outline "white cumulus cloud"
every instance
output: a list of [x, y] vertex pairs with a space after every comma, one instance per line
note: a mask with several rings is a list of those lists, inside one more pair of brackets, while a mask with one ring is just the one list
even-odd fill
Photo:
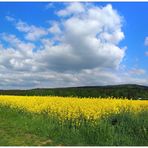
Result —
[[16, 23], [16, 28], [20, 31], [25, 33], [25, 38], [28, 40], [35, 41], [48, 34], [48, 33], [45, 29], [41, 27], [37, 27], [33, 25], [28, 25], [27, 23], [20, 21]]
[[[103, 7], [99, 7], [92, 4], [75, 2], [73, 3], [66, 3], [64, 8], [56, 12], [58, 20], [52, 22], [49, 27], [37, 26], [33, 24], [29, 25], [29, 23], [22, 21], [18, 21], [14, 18], [6, 16], [9, 23], [13, 23], [17, 30], [20, 31], [26, 40], [19, 38], [15, 35], [3, 33], [0, 36], [0, 67], [1, 71], [0, 74], [1, 88], [12, 88], [51, 87], [76, 86], [91, 85], [98, 85], [117, 84], [127, 82], [132, 82], [136, 79], [136, 83], [140, 81], [139, 79], [133, 78], [129, 72], [126, 76], [125, 72], [120, 72], [122, 66], [122, 62], [126, 53], [125, 47], [120, 47], [119, 44], [124, 38], [124, 33], [122, 30], [123, 18], [110, 4]], [[7, 46], [2, 43], [6, 42]], [[35, 43], [38, 42], [38, 47]]]

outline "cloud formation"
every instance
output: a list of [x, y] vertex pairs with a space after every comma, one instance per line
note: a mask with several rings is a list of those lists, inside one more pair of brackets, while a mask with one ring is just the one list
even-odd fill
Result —
[[[60, 46], [54, 47], [58, 48], [59, 53], [64, 51], [66, 54], [61, 60], [65, 66], [64, 70], [74, 70], [89, 69], [98, 67], [109, 68], [117, 68], [121, 62], [125, 54], [124, 48], [119, 48], [118, 43], [124, 38], [124, 34], [121, 30], [122, 23], [122, 19], [115, 10], [113, 10], [112, 6], [108, 5], [102, 8], [93, 6], [88, 6], [81, 3], [70, 3], [66, 8], [57, 12], [60, 17], [63, 17], [63, 21], [56, 27], [55, 35], [58, 40], [60, 37]], [[57, 29], [59, 33], [62, 27], [62, 33], [57, 37]], [[56, 64], [58, 69], [61, 67], [61, 62]], [[54, 59], [58, 61], [57, 52]], [[56, 49], [53, 50], [56, 51]]]
[[[124, 38], [124, 34], [122, 30], [122, 24], [123, 18], [117, 11], [113, 9], [111, 5], [107, 5], [103, 7], [99, 7], [92, 4], [74, 2], [66, 4], [64, 8], [56, 12], [59, 19], [58, 21], [53, 21], [48, 28], [31, 24], [31, 25], [21, 20], [17, 20], [11, 16], [6, 16], [7, 21], [13, 24], [18, 31], [23, 34], [24, 39], [19, 39], [16, 35], [10, 34], [2, 33], [0, 39], [0, 66], [1, 72], [0, 74], [1, 88], [20, 88], [43, 87], [55, 87], [72, 86], [95, 85], [102, 85], [124, 83], [127, 79], [130, 83], [131, 74], [126, 75], [124, 72], [119, 74], [121, 64], [125, 55], [125, 47], [120, 47], [119, 44]], [[40, 45], [36, 46], [37, 41]], [[7, 44], [3, 44], [4, 41]]]
[[17, 21], [16, 27], [20, 32], [24, 32], [25, 33], [25, 37], [26, 39], [31, 41], [35, 41], [48, 34], [48, 33], [45, 29], [41, 27], [37, 27], [33, 25], [28, 25], [28, 24], [21, 21], [19, 21], [18, 23]]

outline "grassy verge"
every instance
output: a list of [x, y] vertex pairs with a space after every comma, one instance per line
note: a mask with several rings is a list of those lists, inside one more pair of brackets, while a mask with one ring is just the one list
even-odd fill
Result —
[[71, 121], [66, 121], [63, 125], [59, 124], [58, 119], [49, 117], [46, 113], [38, 114], [29, 113], [22, 110], [11, 109], [8, 107], [0, 106], [0, 145], [3, 146], [9, 145], [10, 146], [22, 146], [29, 145], [27, 146], [50, 145], [71, 145], [71, 146], [75, 145], [83, 146], [87, 145], [108, 146], [148, 146], [148, 113], [147, 111], [139, 113], [140, 114], [123, 113], [116, 115], [110, 115], [109, 117], [98, 120], [95, 126], [90, 123], [92, 122], [83, 122], [79, 128], [77, 128], [73, 125]]

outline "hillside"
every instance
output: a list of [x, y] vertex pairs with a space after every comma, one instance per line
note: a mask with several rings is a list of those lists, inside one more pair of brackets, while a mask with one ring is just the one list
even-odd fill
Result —
[[137, 85], [129, 84], [125, 84], [123, 85], [102, 86], [90, 86], [78, 87], [60, 88], [39, 88], [27, 90], [0, 90], [0, 95], [21, 95], [34, 96], [32, 95], [41, 96], [49, 96], [47, 95], [54, 96], [68, 96], [87, 97], [106, 97], [110, 96], [119, 97], [126, 97], [129, 99], [142, 99], [147, 100], [148, 96], [148, 86]]

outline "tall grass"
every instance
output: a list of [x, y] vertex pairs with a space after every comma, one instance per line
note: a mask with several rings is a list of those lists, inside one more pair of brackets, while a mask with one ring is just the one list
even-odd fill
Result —
[[[8, 130], [12, 137], [16, 138], [12, 140], [0, 134], [0, 145], [59, 145], [69, 145], [71, 146], [76, 145], [83, 146], [87, 145], [106, 146], [148, 146], [148, 132], [147, 134], [148, 126], [148, 110], [144, 110], [135, 114], [131, 112], [123, 111], [118, 114], [113, 113], [108, 116], [97, 119], [96, 124], [92, 124], [92, 121], [86, 120], [81, 115], [80, 121], [81, 125], [77, 126], [73, 122], [73, 120], [66, 120], [61, 123], [59, 119], [55, 116], [50, 116], [46, 112], [36, 113], [29, 112], [24, 110], [20, 108], [20, 109], [11, 108], [8, 106], [0, 105], [0, 130]], [[30, 140], [27, 140], [21, 144], [21, 140], [17, 140], [18, 136], [16, 135], [21, 133], [24, 133], [36, 135], [37, 138], [35, 142]], [[47, 142], [40, 142], [42, 138]], [[24, 140], [26, 137], [21, 138]], [[50, 141], [47, 140], [50, 139]]]

